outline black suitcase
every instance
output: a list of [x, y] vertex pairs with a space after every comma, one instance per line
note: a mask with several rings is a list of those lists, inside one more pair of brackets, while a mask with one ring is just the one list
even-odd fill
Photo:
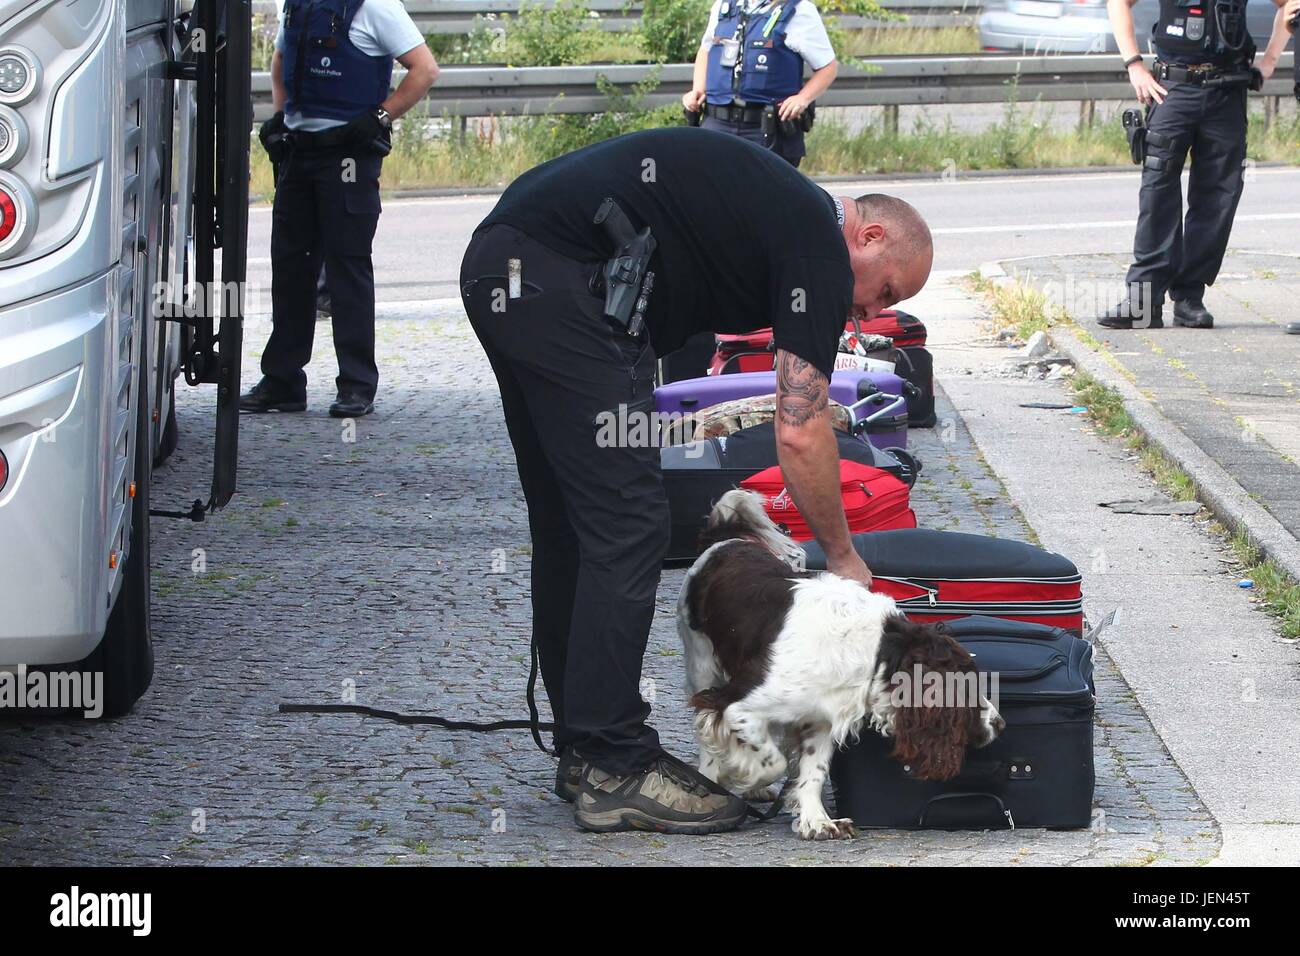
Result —
[[[661, 467], [670, 510], [671, 534], [666, 563], [692, 562], [698, 555], [697, 540], [709, 513], [718, 499], [746, 478], [777, 463], [774, 425], [769, 422], [740, 430], [730, 435], [661, 449]], [[884, 451], [845, 433], [836, 431], [841, 459], [860, 462], [892, 473], [912, 487], [920, 470], [920, 463], [903, 449]]]
[[1095, 701], [1092, 644], [1058, 628], [975, 616], [947, 622], [948, 629], [974, 656], [979, 672], [998, 674], [995, 703], [1007, 725], [999, 737], [985, 748], [968, 750], [960, 775], [945, 782], [919, 781], [889, 755], [894, 742], [870, 730], [833, 757], [830, 773], [839, 817], [851, 817], [859, 827], [970, 829], [1030, 827], [1059, 829], [1088, 827], [1091, 822], [1094, 785], [1093, 722]]
[[658, 384], [667, 384], [681, 380], [699, 377], [706, 375], [715, 350], [715, 334], [711, 332], [701, 332], [693, 335], [678, 349], [662, 357], [658, 364]]
[[933, 378], [933, 356], [925, 346], [904, 346], [896, 349], [898, 356], [895, 363], [895, 373], [916, 387], [916, 393], [908, 395], [909, 427], [918, 428], [931, 428], [937, 423]]

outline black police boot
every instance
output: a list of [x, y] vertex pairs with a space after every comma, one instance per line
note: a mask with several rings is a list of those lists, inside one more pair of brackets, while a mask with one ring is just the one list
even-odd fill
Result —
[[1115, 306], [1105, 311], [1097, 320], [1098, 324], [1106, 328], [1117, 329], [1150, 328], [1163, 328], [1162, 308], [1154, 308], [1144, 311], [1139, 304], [1135, 303], [1130, 298], [1126, 298]]
[[300, 412], [306, 409], [306, 398], [297, 398], [288, 393], [283, 387], [264, 377], [247, 393], [241, 396], [239, 402], [240, 411], [263, 413], [272, 411], [289, 412]]
[[1204, 305], [1201, 299], [1197, 297], [1174, 301], [1173, 320], [1175, 326], [1200, 329], [1208, 329], [1213, 328], [1214, 320], [1212, 315]]
[[374, 406], [372, 401], [355, 392], [340, 391], [336, 400], [329, 408], [329, 415], [338, 418], [356, 418], [372, 413]]

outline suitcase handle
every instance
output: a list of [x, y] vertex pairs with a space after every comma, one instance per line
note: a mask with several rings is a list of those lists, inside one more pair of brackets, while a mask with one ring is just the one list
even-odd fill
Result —
[[970, 800], [975, 799], [989, 801], [996, 805], [999, 818], [1005, 818], [1010, 830], [1015, 830], [1015, 823], [1011, 812], [999, 797], [994, 794], [986, 792], [956, 792], [941, 795], [931, 798], [922, 809], [918, 817], [917, 827], [925, 828], [927, 815], [934, 804], [945, 801], [958, 800]]
[[[882, 417], [891, 417], [905, 412], [907, 408], [905, 396], [876, 391], [847, 407], [852, 421], [851, 430], [855, 435]], [[881, 408], [862, 416], [863, 410], [873, 404], [883, 404]]]

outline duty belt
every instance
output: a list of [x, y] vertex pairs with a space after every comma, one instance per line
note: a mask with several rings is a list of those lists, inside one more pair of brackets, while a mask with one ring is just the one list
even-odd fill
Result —
[[705, 115], [744, 125], [761, 125], [764, 111], [764, 105], [726, 105], [706, 104], [704, 109]]
[[1157, 79], [1191, 83], [1195, 85], [1220, 85], [1224, 81], [1250, 83], [1250, 67], [1245, 64], [1235, 67], [1225, 68], [1209, 63], [1184, 65], [1171, 64], [1157, 59], [1154, 65], [1153, 75]]
[[350, 145], [350, 137], [354, 134], [346, 130], [346, 124], [318, 131], [309, 131], [297, 129], [288, 130], [287, 134], [294, 148], [309, 152], [321, 151]]

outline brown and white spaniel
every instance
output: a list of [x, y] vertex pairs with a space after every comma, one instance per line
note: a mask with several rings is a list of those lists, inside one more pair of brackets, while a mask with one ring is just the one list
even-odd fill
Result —
[[805, 840], [855, 836], [852, 821], [830, 819], [821, 796], [834, 748], [857, 739], [863, 725], [894, 739], [893, 757], [910, 765], [915, 777], [942, 781], [958, 774], [966, 748], [990, 743], [1004, 726], [995, 706], [982, 693], [930, 696], [899, 694], [904, 682], [927, 674], [976, 676], [972, 656], [939, 625], [915, 625], [898, 612], [893, 600], [831, 573], [802, 571], [803, 551], [772, 524], [755, 493], [737, 490], [726, 493], [714, 507], [701, 538], [702, 554], [687, 573], [678, 604], [678, 627], [685, 649], [687, 694], [697, 711], [694, 722], [704, 776], [757, 800], [793, 766], [785, 807], [796, 815], [791, 828]]

